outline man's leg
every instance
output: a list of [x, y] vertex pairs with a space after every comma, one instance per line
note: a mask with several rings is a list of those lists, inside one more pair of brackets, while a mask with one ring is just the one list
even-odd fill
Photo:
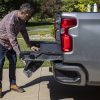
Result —
[[2, 96], [2, 75], [3, 67], [5, 59], [5, 57], [7, 50], [5, 47], [0, 44], [0, 99]]
[[6, 55], [9, 61], [9, 80], [11, 84], [16, 84], [16, 64], [17, 60], [16, 53], [12, 48], [10, 51], [9, 49]]
[[20, 93], [24, 92], [24, 89], [21, 88], [16, 85], [16, 65], [17, 59], [16, 52], [12, 49], [8, 51], [6, 55], [9, 61], [9, 74], [10, 88], [12, 90], [14, 90], [18, 92], [22, 92]]
[[[3, 57], [2, 61], [0, 57], [0, 97], [1, 99], [3, 95], [2, 92], [2, 74], [4, 62], [5, 59]], [[1, 52], [0, 54], [1, 56]]]

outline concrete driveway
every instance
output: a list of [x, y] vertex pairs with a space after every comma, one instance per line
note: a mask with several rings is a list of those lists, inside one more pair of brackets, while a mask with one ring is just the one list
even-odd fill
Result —
[[47, 67], [43, 67], [39, 69], [34, 73], [33, 74], [31, 78], [27, 78], [23, 73], [23, 69], [17, 69], [17, 83], [18, 85], [23, 87], [24, 88], [26, 92], [22, 93], [18, 93], [13, 91], [9, 91], [9, 86], [8, 73], [8, 69], [4, 69], [3, 77], [4, 75], [3, 82], [3, 87], [4, 97], [0, 100], [100, 100], [100, 87], [81, 87], [69, 86], [63, 85], [55, 81], [53, 77], [51, 72], [49, 72], [49, 68]]

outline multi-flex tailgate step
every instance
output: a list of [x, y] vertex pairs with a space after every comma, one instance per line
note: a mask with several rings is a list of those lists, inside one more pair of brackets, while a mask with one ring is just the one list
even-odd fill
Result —
[[62, 58], [62, 53], [60, 47], [60, 45], [55, 42], [38, 42], [40, 41], [34, 43], [37, 44], [39, 47], [40, 48], [39, 51], [35, 52], [31, 51], [23, 51], [21, 54], [21, 58], [25, 60], [31, 60], [38, 61], [51, 60], [51, 61], [54, 60], [61, 60]]
[[24, 68], [24, 72], [28, 78], [29, 77], [30, 77], [34, 71], [35, 71], [40, 67], [42, 67], [40, 66], [44, 63], [42, 62], [46, 60], [52, 61], [57, 60], [62, 60], [62, 53], [60, 49], [60, 45], [54, 42], [41, 42], [37, 41], [39, 42], [33, 42], [34, 44], [32, 45], [35, 45], [39, 47], [40, 48], [39, 51], [35, 52], [31, 51], [24, 51], [21, 53], [21, 57], [26, 63], [25, 67]]

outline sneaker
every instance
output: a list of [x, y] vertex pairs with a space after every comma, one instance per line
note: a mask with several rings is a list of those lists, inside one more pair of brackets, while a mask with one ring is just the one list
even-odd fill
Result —
[[25, 90], [24, 89], [20, 87], [15, 84], [11, 84], [10, 86], [10, 90], [11, 90], [21, 93], [25, 92]]

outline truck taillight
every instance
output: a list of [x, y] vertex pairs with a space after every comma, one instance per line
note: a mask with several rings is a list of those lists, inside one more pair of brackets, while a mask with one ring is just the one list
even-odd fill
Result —
[[63, 18], [61, 21], [61, 48], [63, 52], [68, 52], [72, 51], [72, 38], [68, 32], [69, 28], [76, 26], [76, 23], [77, 25], [76, 19], [71, 17], [72, 18], [68, 17], [70, 18]]
[[55, 39], [58, 39], [59, 35], [58, 37], [58, 33], [60, 35], [59, 33], [60, 29], [61, 18], [60, 14], [56, 14], [55, 17], [54, 22], [54, 26], [55, 34], [54, 32]]

